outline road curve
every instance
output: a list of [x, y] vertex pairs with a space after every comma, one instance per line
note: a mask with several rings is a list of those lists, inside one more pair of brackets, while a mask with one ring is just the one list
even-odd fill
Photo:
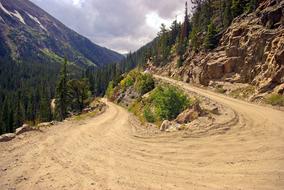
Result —
[[18, 138], [10, 142], [0, 144], [0, 190], [12, 188], [24, 190], [37, 189], [99, 189], [118, 190], [137, 189], [166, 190], [171, 189], [175, 190], [202, 189], [218, 190], [223, 189], [284, 189], [284, 113], [270, 108], [255, 105], [214, 93], [165, 78], [159, 78], [180, 86], [186, 90], [191, 90], [207, 97], [233, 109], [240, 116], [237, 124], [223, 134], [213, 135], [204, 135], [199, 138], [185, 138], [178, 135], [165, 135], [148, 138], [142, 138], [136, 135], [129, 121], [130, 114], [124, 109], [107, 101], [108, 108], [105, 113], [94, 118], [89, 119], [79, 124], [66, 123], [52, 128], [42, 133], [29, 133], [23, 139]]

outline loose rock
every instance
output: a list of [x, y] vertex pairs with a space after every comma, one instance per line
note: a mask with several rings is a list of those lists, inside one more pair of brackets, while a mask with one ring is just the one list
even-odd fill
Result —
[[12, 133], [6, 133], [8, 134], [4, 134], [0, 136], [0, 142], [6, 142], [11, 140], [15, 138], [16, 136], [16, 134]]

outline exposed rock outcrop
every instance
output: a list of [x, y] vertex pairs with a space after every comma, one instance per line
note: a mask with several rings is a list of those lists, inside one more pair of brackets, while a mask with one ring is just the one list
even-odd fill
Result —
[[187, 57], [185, 63], [181, 68], [177, 68], [175, 59], [169, 64], [161, 68], [151, 68], [151, 70], [159, 74], [177, 78], [186, 82], [196, 83], [208, 86], [214, 81], [224, 81], [234, 83], [243, 83], [250, 84], [256, 87], [256, 95], [266, 92], [278, 92], [283, 94], [282, 86], [284, 82], [284, 18], [283, 13], [284, 5], [284, 1], [270, 0], [263, 1], [255, 12], [248, 14], [244, 14], [234, 19], [230, 27], [224, 32], [217, 48], [208, 53], [204, 52], [195, 53], [190, 50], [186, 53]]

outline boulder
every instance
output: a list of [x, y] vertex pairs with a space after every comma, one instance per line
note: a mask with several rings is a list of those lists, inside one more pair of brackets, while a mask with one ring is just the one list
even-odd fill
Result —
[[169, 127], [169, 128], [164, 131], [168, 132], [172, 132], [179, 131], [181, 128], [181, 124], [180, 124], [173, 122], [172, 123]]
[[196, 111], [193, 107], [192, 109], [188, 109], [183, 112], [177, 116], [177, 117], [175, 121], [180, 124], [183, 124], [191, 122], [196, 119], [197, 119], [199, 115], [198, 111]]
[[215, 105], [217, 104], [211, 103], [207, 104], [202, 105], [203, 108], [209, 112], [213, 114], [218, 115], [219, 113], [219, 108]]
[[175, 122], [170, 121], [166, 120], [164, 120], [160, 127], [160, 131], [170, 132], [174, 132], [180, 130], [181, 126], [181, 125]]
[[213, 107], [215, 106], [212, 107], [208, 110], [209, 112], [214, 114], [217, 115], [219, 114], [219, 108], [217, 107]]
[[6, 142], [11, 140], [15, 138], [16, 136], [16, 134], [12, 133], [6, 133], [8, 134], [4, 134], [0, 136], [0, 142]]
[[15, 133], [16, 135], [20, 135], [21, 134], [32, 130], [32, 128], [27, 124], [23, 124], [23, 126], [19, 128], [17, 128]]
[[166, 120], [164, 120], [161, 125], [160, 127], [160, 131], [166, 131], [166, 129], [168, 129], [172, 123], [170, 121]]

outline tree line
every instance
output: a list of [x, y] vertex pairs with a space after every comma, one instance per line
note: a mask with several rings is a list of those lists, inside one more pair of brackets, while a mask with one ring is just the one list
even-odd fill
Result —
[[[136, 67], [137, 63], [142, 61], [139, 51], [133, 53], [129, 53], [125, 59], [119, 63], [108, 64], [101, 67], [93, 66], [83, 69], [76, 67], [72, 64], [65, 58], [61, 65], [51, 62], [36, 63], [30, 62], [23, 62], [19, 63], [11, 61], [11, 59], [0, 59], [0, 134], [13, 132], [24, 123], [35, 125], [42, 122], [48, 122], [54, 120], [63, 120], [72, 113], [80, 113], [84, 108], [91, 101], [93, 97], [100, 96], [104, 96], [106, 90], [108, 85], [111, 80], [118, 81], [122, 74]], [[51, 103], [55, 100], [55, 108], [52, 108]]]

